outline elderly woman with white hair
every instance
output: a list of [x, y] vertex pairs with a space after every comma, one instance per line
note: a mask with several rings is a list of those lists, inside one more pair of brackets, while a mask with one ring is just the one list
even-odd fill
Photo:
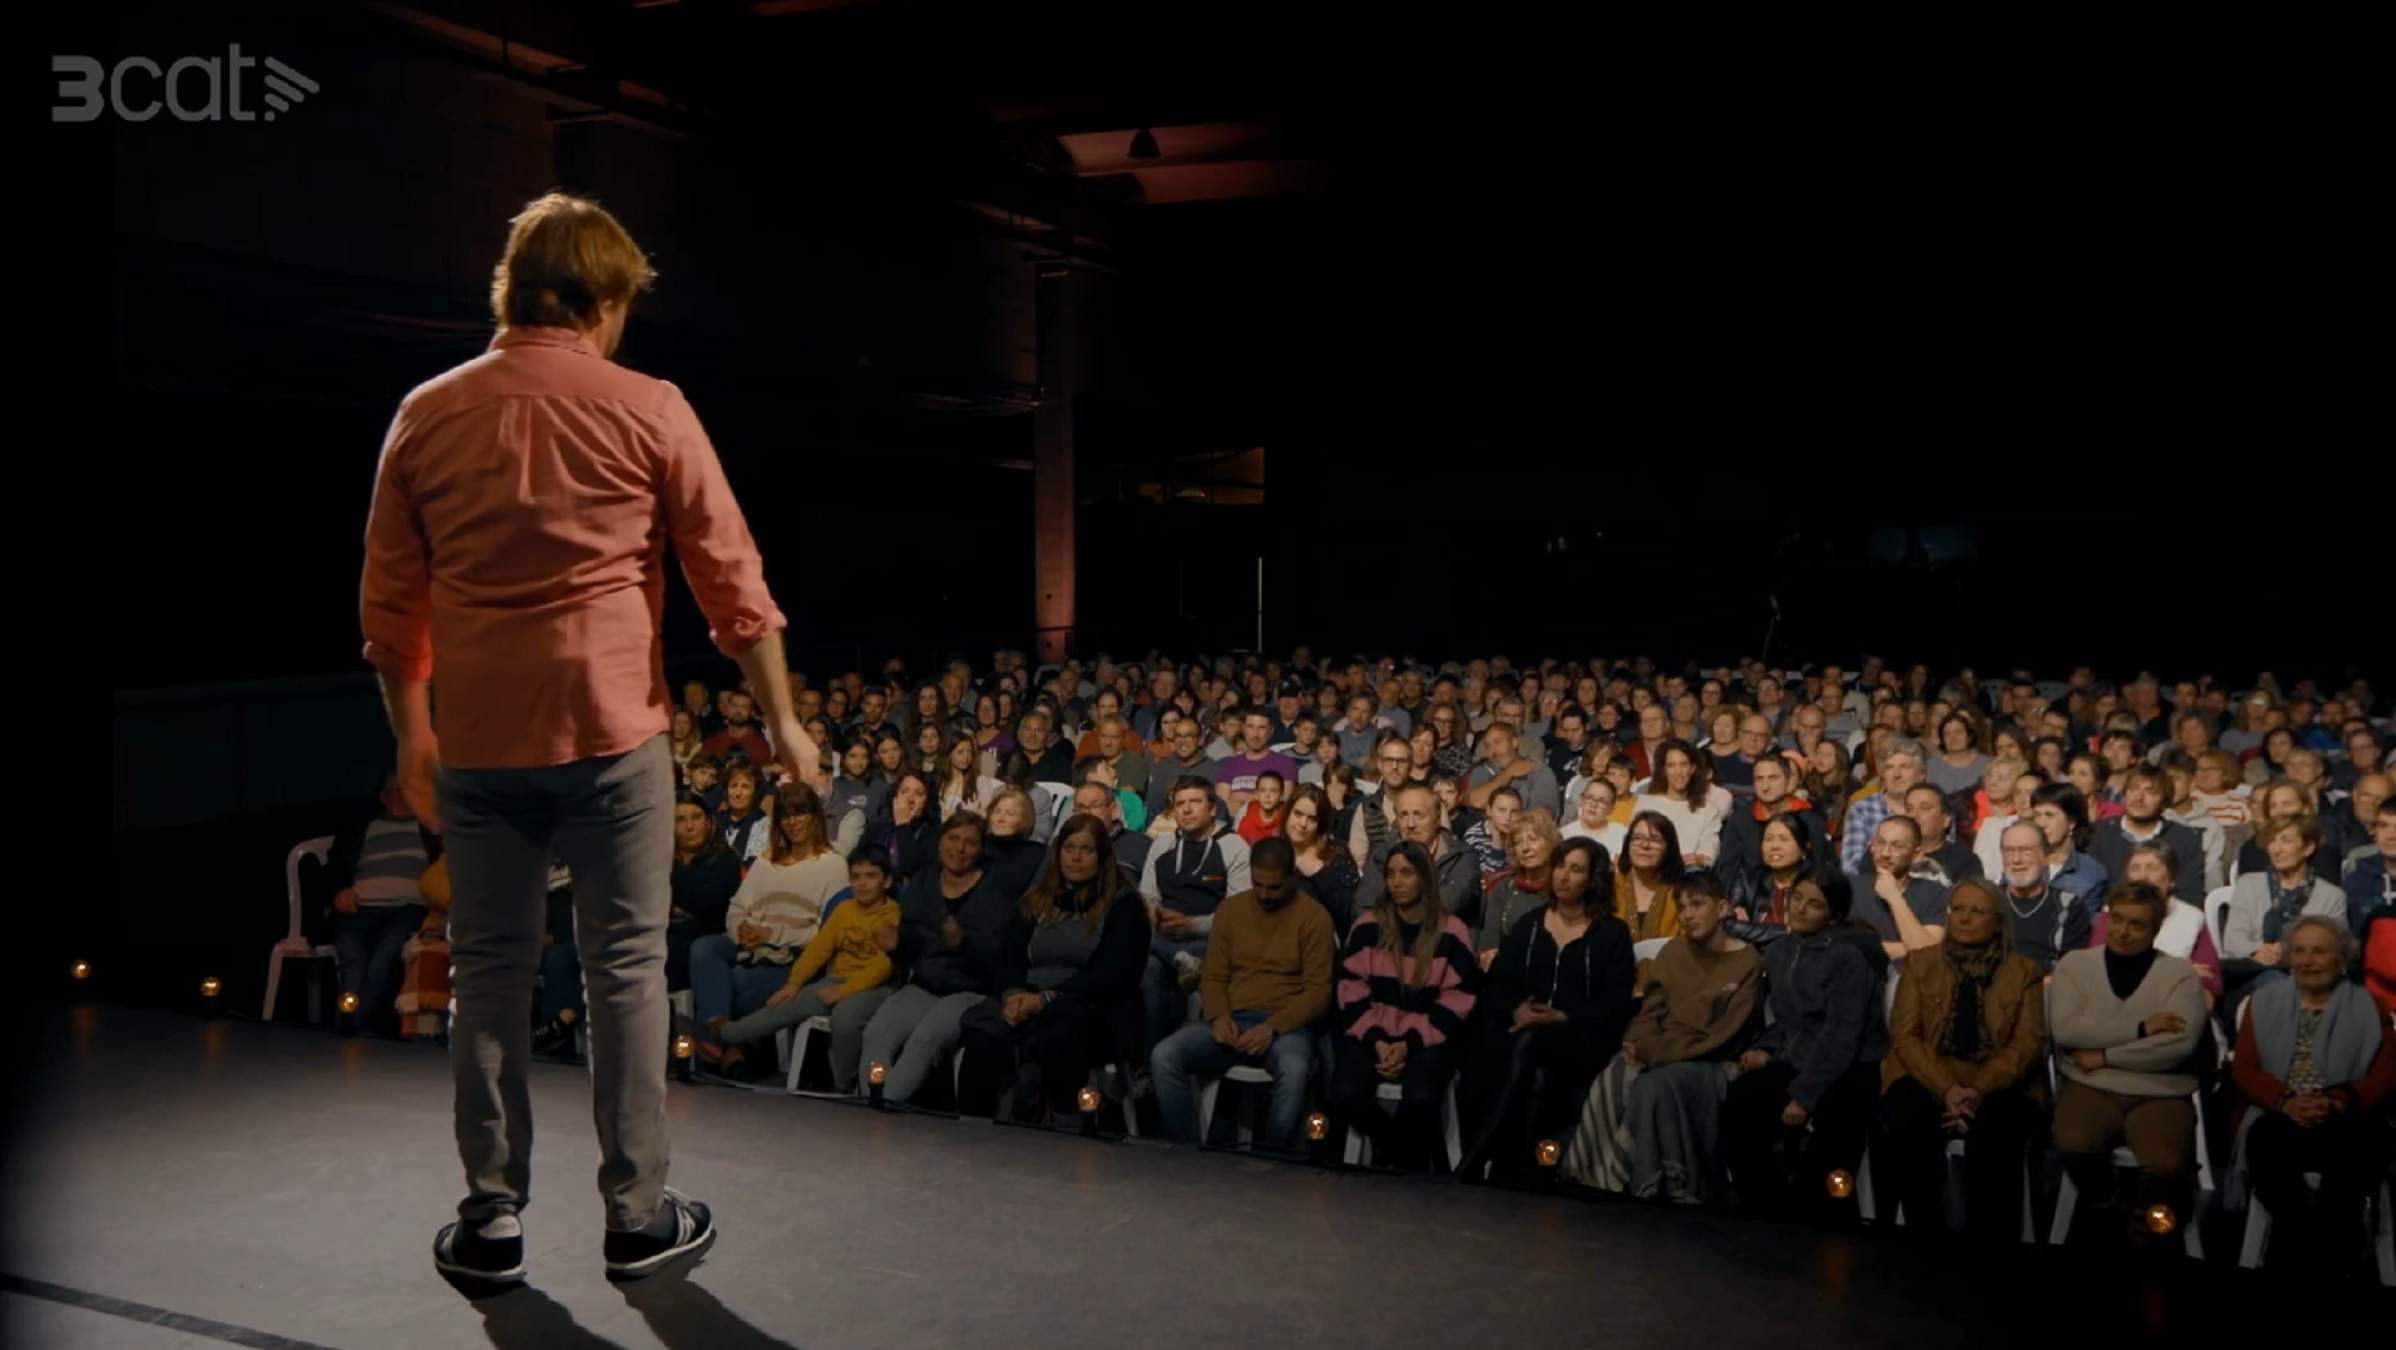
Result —
[[[2354, 938], [2340, 922], [2306, 914], [2293, 921], [2282, 936], [2289, 978], [2259, 988], [2244, 1006], [2233, 1053], [2231, 1076], [2241, 1100], [2235, 1127], [2244, 1178], [2274, 1219], [2272, 1260], [2330, 1274], [2352, 1262], [2362, 1207], [2387, 1166], [2387, 1105], [2396, 1093], [2396, 1033], [2366, 990], [2346, 977], [2354, 959]], [[2318, 1190], [2307, 1187], [2307, 1173], [2320, 1176]]]

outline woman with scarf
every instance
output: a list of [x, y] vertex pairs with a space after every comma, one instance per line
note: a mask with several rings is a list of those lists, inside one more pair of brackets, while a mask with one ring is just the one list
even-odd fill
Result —
[[[1679, 935], [1676, 896], [1689, 873], [1675, 826], [1668, 817], [1648, 809], [1636, 813], [1627, 831], [1624, 848], [1613, 879], [1614, 912], [1627, 926], [1634, 942]], [[1639, 974], [1639, 989], [1644, 992], [1647, 976], [1644, 962]]]
[[[1496, 876], [1487, 892], [1475, 943], [1483, 970], [1490, 969], [1504, 940], [1516, 922], [1547, 903], [1552, 866], [1564, 841], [1546, 808], [1534, 808], [1518, 817], [1511, 837], [1506, 843], [1510, 867]], [[1611, 875], [1610, 854], [1600, 846], [1597, 855], [1601, 862], [1601, 894], [1610, 895]]]
[[2234, 1024], [2237, 1005], [2255, 991], [2286, 978], [2288, 963], [2284, 937], [2297, 918], [2309, 915], [2331, 918], [2343, 928], [2349, 925], [2345, 895], [2338, 886], [2320, 877], [2311, 867], [2322, 838], [2317, 818], [2308, 814], [2277, 815], [2261, 827], [2258, 836], [2270, 866], [2238, 876], [2222, 921], [2221, 973], [2226, 989], [2223, 1016]]
[[1476, 1021], [1479, 1029], [1464, 1076], [1463, 1094], [1478, 1132], [1458, 1175], [1479, 1180], [1485, 1163], [1494, 1179], [1518, 1178], [1535, 1170], [1535, 1141], [1557, 1139], [1577, 1120], [1592, 1081], [1621, 1046], [1623, 1032], [1636, 1005], [1632, 991], [1635, 969], [1628, 929], [1604, 904], [1611, 869], [1604, 849], [1593, 841], [1579, 838], [1565, 843], [1552, 860], [1545, 902], [1517, 913], [1498, 950]]
[[1976, 1239], [2010, 1244], [2019, 1232], [2022, 1165], [2045, 1114], [2043, 970], [2013, 950], [2008, 908], [1994, 884], [1968, 877], [1951, 892], [1946, 929], [1940, 945], [1910, 952], [1903, 962], [1889, 1019], [1889, 1054], [1882, 1060], [1882, 1090], [1870, 1158], [1884, 1218], [1903, 1207], [1916, 1230], [1935, 1231], [1943, 1202], [1947, 1144], [1966, 1140], [1965, 1171], [1969, 1233]]
[[[2230, 1075], [2241, 1100], [2234, 1129], [2247, 1183], [2269, 1210], [2274, 1224], [2267, 1259], [2327, 1277], [2351, 1271], [2362, 1206], [2387, 1168], [2385, 1105], [2396, 1092], [2396, 1034], [2365, 989], [2345, 978], [2353, 958], [2353, 939], [2341, 923], [2309, 914], [2294, 920], [2283, 935], [2290, 977], [2257, 990], [2247, 1002], [2236, 1039]], [[2317, 1190], [2305, 1184], [2308, 1172], [2321, 1179]]]

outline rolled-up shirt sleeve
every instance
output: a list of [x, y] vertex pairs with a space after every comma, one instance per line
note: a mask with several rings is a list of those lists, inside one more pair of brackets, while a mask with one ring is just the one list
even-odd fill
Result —
[[430, 634], [430, 571], [428, 542], [403, 477], [408, 412], [404, 406], [390, 428], [380, 457], [366, 531], [360, 605], [365, 659], [395, 679], [422, 682], [432, 677], [433, 655]]
[[763, 638], [788, 626], [766, 586], [762, 559], [712, 445], [685, 397], [669, 384], [664, 414], [666, 437], [662, 494], [666, 525], [688, 584], [710, 625], [710, 638], [724, 654], [737, 657]]

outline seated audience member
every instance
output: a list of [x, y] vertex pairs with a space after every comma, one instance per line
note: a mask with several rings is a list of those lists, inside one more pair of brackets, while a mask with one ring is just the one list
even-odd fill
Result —
[[1171, 728], [1163, 733], [1164, 752], [1151, 765], [1146, 805], [1151, 821], [1169, 820], [1173, 814], [1171, 801], [1174, 784], [1185, 776], [1203, 779], [1211, 796], [1219, 777], [1219, 762], [1206, 756], [1200, 749], [1201, 729], [1194, 719], [1175, 716], [1169, 718]]
[[715, 710], [713, 693], [704, 680], [692, 679], [683, 684], [681, 709], [690, 715], [698, 732], [703, 736], [711, 733], [722, 725], [722, 719]]
[[2203, 845], [2196, 831], [2163, 818], [2169, 795], [2169, 780], [2163, 770], [2147, 764], [2134, 764], [2124, 773], [2121, 800], [2122, 814], [2095, 826], [2088, 851], [2109, 877], [2121, 876], [2132, 847], [2150, 842], [2169, 850], [2175, 857], [2174, 871], [2180, 879], [2171, 893], [2179, 900], [2200, 905], [2203, 899]]
[[2068, 782], [2048, 782], [2035, 790], [2029, 817], [2040, 829], [2050, 878], [2058, 887], [2080, 897], [2094, 910], [2100, 907], [2111, 877], [2082, 847], [2090, 832], [2087, 800], [2080, 790]]
[[677, 801], [674, 813], [674, 860], [671, 872], [671, 906], [667, 928], [667, 987], [671, 992], [690, 988], [690, 948], [699, 938], [725, 932], [730, 904], [742, 881], [741, 863], [714, 828], [711, 816], [696, 796], [686, 793]]
[[1637, 1004], [1632, 991], [1635, 969], [1627, 926], [1610, 913], [1611, 861], [1594, 841], [1574, 839], [1557, 851], [1545, 901], [1517, 915], [1501, 941], [1484, 990], [1464, 1083], [1476, 1136], [1459, 1174], [1479, 1180], [1485, 1163], [1499, 1179], [1536, 1170], [1536, 1144], [1561, 1137], [1580, 1116], [1592, 1080], [1620, 1048], [1625, 1027]]
[[1141, 805], [1140, 818], [1144, 824], [1146, 814], [1145, 801], [1151, 780], [1152, 763], [1146, 746], [1133, 735], [1127, 722], [1118, 714], [1102, 714], [1084, 742], [1092, 748], [1083, 752], [1084, 756], [1093, 755], [1105, 762], [1114, 773], [1118, 789], [1131, 794]]
[[1734, 804], [1722, 824], [1717, 854], [1711, 869], [1727, 880], [1754, 872], [1761, 863], [1761, 832], [1766, 822], [1783, 811], [1810, 814], [1813, 834], [1822, 835], [1822, 818], [1805, 797], [1796, 793], [1796, 778], [1788, 760], [1769, 753], [1750, 767], [1751, 792], [1745, 799]]
[[418, 887], [427, 911], [423, 923], [402, 948], [403, 978], [393, 1005], [399, 1015], [399, 1030], [403, 1039], [438, 1039], [446, 1035], [452, 998], [452, 960], [448, 938], [448, 912], [452, 897], [445, 859], [435, 859], [420, 879]]
[[2197, 803], [2195, 795], [2195, 760], [2174, 750], [2166, 752], [2157, 765], [2164, 772], [2167, 789], [2163, 819], [2192, 830], [2196, 834], [2201, 862], [2200, 893], [2229, 883], [2227, 834], [2207, 810]]
[[1482, 818], [1465, 824], [1459, 833], [1465, 848], [1474, 856], [1480, 883], [1485, 890], [1509, 869], [1508, 848], [1514, 827], [1524, 810], [1522, 797], [1513, 787], [1503, 787], [1490, 794]]
[[1500, 790], [1511, 788], [1525, 809], [1544, 808], [1555, 814], [1561, 811], [1561, 794], [1554, 773], [1544, 762], [1521, 753], [1521, 739], [1516, 725], [1502, 721], [1492, 723], [1482, 734], [1482, 761], [1469, 766], [1465, 779], [1467, 804], [1487, 812], [1491, 798]]
[[1939, 945], [1906, 954], [1889, 1013], [1889, 1052], [1883, 1059], [1871, 1159], [1883, 1219], [1902, 1209], [1916, 1231], [1935, 1231], [1944, 1208], [1947, 1145], [1963, 1139], [1968, 1226], [1976, 1239], [2009, 1244], [2020, 1230], [2022, 1178], [2030, 1142], [2043, 1131], [2047, 1097], [2043, 970], [2013, 949], [2005, 901], [1995, 884], [1972, 876], [1959, 882], [1949, 897], [1946, 927]]
[[[1466, 924], [1446, 909], [1431, 853], [1411, 837], [1394, 845], [1380, 868], [1369, 909], [1357, 919], [1340, 951], [1336, 970], [1337, 1026], [1329, 1112], [1346, 1130], [1363, 1132], [1372, 1142], [1375, 1165], [1409, 1170], [1426, 1168], [1442, 1135], [1442, 1107], [1456, 1064], [1457, 1048], [1482, 980]], [[1394, 1120], [1381, 1110], [1376, 1091], [1383, 1082], [1400, 1084], [1403, 1096]]]
[[1238, 819], [1235, 831], [1241, 839], [1253, 846], [1264, 839], [1279, 835], [1288, 809], [1286, 794], [1288, 784], [1278, 773], [1269, 770], [1257, 775], [1253, 795]]
[[[1689, 873], [1674, 825], [1666, 816], [1650, 811], [1640, 811], [1627, 830], [1624, 851], [1617, 862], [1614, 883], [1614, 913], [1628, 925], [1634, 942], [1672, 936], [1680, 931], [1676, 907], [1678, 890]], [[1642, 991], [1647, 974], [1643, 965], [1640, 976]]]
[[1270, 772], [1286, 785], [1296, 780], [1299, 766], [1290, 757], [1272, 749], [1272, 716], [1263, 710], [1250, 710], [1241, 715], [1238, 722], [1239, 741], [1236, 752], [1221, 759], [1217, 766], [1216, 792], [1236, 820], [1256, 795], [1259, 775]]
[[2217, 747], [2196, 755], [2193, 802], [2208, 812], [2225, 832], [2237, 831], [2249, 823], [2252, 805], [2250, 791], [2242, 784], [2236, 756]]
[[1347, 767], [1340, 756], [1338, 743], [1329, 736], [1319, 736], [1310, 755], [1300, 767], [1299, 784], [1322, 785], [1326, 780], [1326, 776], [1335, 766]]
[[1149, 939], [1147, 910], [1123, 883], [1103, 823], [1077, 814], [1062, 824], [1042, 874], [1018, 903], [1000, 947], [999, 992], [968, 1009], [961, 1021], [964, 1049], [960, 1109], [975, 1115], [993, 1110], [999, 1089], [1010, 1087], [1018, 1120], [1038, 1119], [1043, 1107], [1054, 1113], [1073, 1113], [1094, 1064], [1127, 1065], [1140, 1040], [1140, 979]]
[[890, 894], [891, 866], [886, 855], [875, 849], [857, 849], [846, 861], [851, 898], [837, 907], [795, 959], [783, 986], [768, 997], [763, 1008], [723, 1025], [718, 1037], [730, 1047], [770, 1046], [775, 1033], [820, 1016], [831, 1020], [829, 1067], [834, 1088], [843, 1093], [855, 1091], [865, 1027], [890, 995], [891, 955], [898, 945], [899, 906]]
[[1841, 826], [1840, 870], [1850, 876], [1865, 872], [1869, 853], [1881, 820], [1901, 813], [1906, 792], [1923, 779], [1926, 754], [1919, 742], [1905, 737], [1893, 737], [1885, 743], [1878, 760], [1879, 790], [1857, 797], [1846, 809]]
[[688, 763], [702, 752], [703, 739], [696, 718], [687, 709], [675, 708], [670, 717], [669, 728], [669, 751], [679, 776], [685, 773]]
[[[2271, 1213], [2270, 1260], [2333, 1278], [2353, 1273], [2364, 1205], [2386, 1175], [2389, 1133], [2386, 1106], [2396, 1092], [2396, 1038], [2385, 1012], [2362, 987], [2346, 979], [2355, 946], [2345, 927], [2320, 916], [2302, 916], [2284, 934], [2290, 978], [2259, 990], [2247, 1002], [2237, 1035], [2230, 1076], [2240, 1098], [2235, 1126], [2246, 1180]], [[2308, 1174], [2319, 1177], [2318, 1190], [2306, 1182]]]
[[944, 820], [961, 812], [985, 816], [1005, 784], [981, 771], [981, 751], [971, 736], [957, 736], [947, 742], [942, 752], [938, 797], [940, 817]]
[[1411, 782], [1411, 754], [1403, 738], [1388, 732], [1374, 748], [1370, 762], [1376, 775], [1365, 787], [1351, 821], [1347, 841], [1361, 874], [1375, 870], [1397, 837], [1395, 822], [1395, 790]]
[[[2205, 989], [2209, 1009], [2224, 991], [2220, 951], [2198, 906], [2173, 898], [2155, 942], [2158, 951], [2190, 961]], [[2178, 858], [2163, 847], [2150, 843], [2133, 848], [2124, 863], [2123, 881], [2144, 882], [2170, 894]], [[2105, 946], [2109, 916], [2099, 912], [2094, 921], [2089, 945], [2099, 947]]]
[[1335, 944], [1353, 920], [1356, 894], [1362, 878], [1349, 851], [1339, 843], [1333, 824], [1336, 814], [1324, 789], [1310, 785], [1298, 788], [1289, 809], [1284, 835], [1294, 850], [1295, 883], [1320, 903], [1330, 920]]
[[[1474, 942], [1483, 970], [1489, 969], [1505, 936], [1519, 919], [1549, 902], [1549, 887], [1557, 849], [1565, 842], [1545, 810], [1525, 812], [1515, 820], [1509, 854], [1510, 866], [1494, 880], [1485, 898]], [[1601, 890], [1610, 909], [1612, 868], [1611, 856], [1600, 847], [1603, 871]]]
[[1197, 1091], [1199, 1079], [1218, 1077], [1237, 1065], [1266, 1068], [1274, 1077], [1265, 1143], [1283, 1151], [1296, 1147], [1313, 1069], [1312, 1027], [1329, 1009], [1332, 959], [1337, 942], [1328, 913], [1299, 894], [1295, 852], [1287, 839], [1269, 838], [1258, 841], [1250, 857], [1251, 889], [1226, 898], [1216, 911], [1199, 984], [1201, 1021], [1182, 1026], [1161, 1041], [1151, 1056], [1150, 1067], [1166, 1134], [1180, 1143], [1201, 1143]]
[[722, 809], [724, 802], [724, 790], [721, 780], [721, 766], [715, 758], [701, 753], [685, 766], [685, 780], [688, 793], [704, 806], [712, 820]]
[[1219, 828], [1209, 781], [1190, 774], [1176, 784], [1170, 801], [1176, 831], [1150, 848], [1136, 889], [1146, 908], [1151, 959], [1141, 974], [1146, 1020], [1146, 1052], [1186, 1021], [1186, 993], [1199, 983], [1213, 915], [1226, 897], [1250, 889], [1250, 849], [1239, 835]]
[[697, 939], [690, 949], [694, 1020], [699, 1026], [698, 1054], [709, 1067], [734, 1077], [748, 1069], [742, 1051], [722, 1045], [720, 1027], [761, 1007], [784, 982], [796, 953], [815, 937], [825, 905], [848, 883], [847, 867], [826, 841], [819, 797], [806, 784], [787, 787], [771, 847], [751, 865], [728, 909], [728, 931]]
[[1393, 730], [1392, 724], [1378, 716], [1379, 701], [1370, 691], [1359, 691], [1351, 694], [1347, 702], [1346, 717], [1332, 728], [1330, 737], [1337, 740], [1342, 758], [1352, 766], [1362, 770], [1367, 765], [1373, 750], [1382, 735]]
[[1978, 788], [1992, 760], [1979, 747], [1977, 729], [1970, 715], [1958, 712], [1949, 714], [1938, 726], [1940, 752], [1927, 760], [1924, 766], [1926, 779], [1944, 795], [1970, 791]]
[[1153, 842], [1145, 835], [1127, 830], [1121, 815], [1123, 801], [1116, 791], [1097, 779], [1088, 779], [1076, 786], [1070, 810], [1074, 813], [1092, 815], [1107, 827], [1118, 865], [1126, 873], [1127, 883], [1135, 887]]
[[702, 752], [720, 761], [737, 751], [752, 765], [761, 764], [772, 757], [773, 751], [754, 723], [754, 699], [745, 691], [729, 689], [719, 701], [724, 711], [724, 724], [702, 742]]
[[907, 769], [896, 775], [890, 784], [887, 812], [868, 827], [860, 847], [876, 848], [892, 859], [894, 894], [915, 873], [933, 865], [936, 840], [940, 819], [933, 803], [932, 771]]
[[1887, 960], [1900, 961], [1911, 951], [1936, 946], [1942, 935], [1948, 887], [1915, 872], [1914, 865], [1920, 846], [1920, 828], [1911, 816], [1899, 814], [1883, 819], [1869, 855], [1869, 871], [1849, 878], [1854, 921], [1872, 929], [1880, 938]]
[[1601, 774], [1581, 782], [1575, 797], [1577, 814], [1571, 823], [1561, 828], [1562, 838], [1588, 838], [1606, 848], [1610, 857], [1620, 857], [1625, 839], [1627, 826], [1613, 818], [1617, 802], [1617, 788]]
[[998, 988], [1000, 951], [1016, 903], [984, 865], [985, 824], [977, 815], [954, 814], [941, 824], [936, 845], [937, 864], [912, 876], [900, 897], [899, 935], [894, 956], [902, 981], [863, 1028], [860, 1061], [885, 1065], [884, 1102], [910, 1103], [938, 1062], [955, 1050], [961, 1039], [961, 1018]]
[[2109, 897], [2107, 946], [2067, 953], [2054, 967], [2050, 992], [2051, 1033], [2059, 1082], [2054, 1112], [2053, 1141], [2082, 1196], [2081, 1215], [2114, 1204], [2112, 1154], [2124, 1141], [2139, 1161], [2139, 1185], [2127, 1217], [2133, 1243], [2143, 1244], [2149, 1235], [2143, 1214], [2152, 1204], [2166, 1204], [2185, 1221], [2195, 1219], [2186, 1184], [2193, 1170], [2196, 1117], [2192, 1097], [2199, 1084], [2192, 1060], [2207, 1018], [2201, 983], [2189, 962], [2156, 951], [2153, 941], [2167, 913], [2167, 896], [2150, 885], [2123, 885]]
[[1054, 720], [1051, 713], [1038, 706], [1024, 714], [1017, 724], [1017, 751], [1026, 757], [1032, 781], [1040, 783], [1061, 783], [1069, 780], [1073, 759], [1073, 747], [1052, 738]]
[[2278, 815], [2261, 827], [2259, 840], [2270, 862], [2266, 870], [2244, 872], [2233, 884], [2228, 908], [2222, 920], [2223, 978], [2231, 1005], [2224, 1019], [2235, 1019], [2235, 1006], [2258, 985], [2286, 977], [2285, 934], [2297, 918], [2308, 915], [2324, 917], [2345, 928], [2349, 922], [2345, 893], [2313, 871], [2310, 864], [2320, 844], [2319, 824], [2310, 814]]
[[2313, 874], [2337, 887], [2342, 881], [2343, 863], [2319, 846], [2327, 841], [2319, 826], [2314, 795], [2294, 780], [2282, 778], [2256, 789], [2253, 798], [2255, 812], [2253, 832], [2239, 851], [2233, 869], [2233, 879], [2274, 869], [2265, 845], [2273, 822], [2302, 816], [2315, 818], [2316, 846], [2307, 864]]
[[1913, 866], [1913, 875], [1930, 879], [1950, 890], [1959, 880], [1982, 875], [1980, 864], [1971, 847], [1956, 838], [1953, 813], [1946, 797], [1932, 784], [1918, 784], [1904, 796], [1905, 813], [1917, 824], [1920, 844]]
[[1089, 756], [1075, 763], [1071, 785], [1077, 788], [1088, 782], [1100, 783], [1115, 796], [1116, 800], [1109, 813], [1110, 821], [1136, 834], [1142, 832], [1149, 821], [1143, 797], [1123, 787], [1116, 774], [1115, 767], [1102, 756]]
[[723, 806], [716, 817], [716, 824], [727, 845], [746, 865], [753, 864], [765, 852], [773, 834], [773, 826], [766, 812], [758, 808], [759, 772], [746, 763], [735, 763], [725, 775]]
[[842, 753], [824, 799], [826, 818], [830, 823], [829, 837], [833, 851], [847, 858], [863, 840], [870, 824], [885, 814], [888, 785], [875, 773], [873, 744], [860, 736], [850, 741]]
[[[2003, 831], [2022, 816], [2016, 808], [2020, 785], [2028, 771], [2026, 762], [2010, 755], [2000, 755], [1993, 759], [1983, 778], [1982, 800], [1978, 805], [1978, 821], [1973, 833], [1974, 852], [1983, 876], [1998, 877], [2004, 872], [1999, 842]], [[2031, 779], [2033, 792], [2037, 783]]]
[[1410, 741], [1428, 732], [1431, 748], [1427, 765], [1429, 770], [1462, 779], [1473, 770], [1474, 753], [1471, 735], [1458, 708], [1453, 706], [1434, 705], [1417, 725]]
[[1711, 784], [1709, 759], [1681, 740], [1668, 740], [1659, 750], [1660, 766], [1647, 791], [1638, 795], [1636, 811], [1656, 813], [1671, 822], [1683, 852], [1683, 861], [1690, 868], [1710, 867], [1719, 852], [1721, 831], [1732, 805], [1732, 794]]
[[[1410, 784], [1397, 790], [1395, 802], [1390, 804], [1396, 842], [1412, 842], [1423, 846], [1432, 859], [1433, 877], [1444, 912], [1462, 919], [1468, 926], [1480, 917], [1483, 896], [1477, 860], [1463, 847], [1454, 833], [1440, 826], [1440, 800], [1436, 790], [1428, 785]], [[1378, 904], [1383, 870], [1377, 866], [1365, 869], [1356, 901], [1360, 912]]]
[[1645, 1199], [1701, 1205], [1721, 1189], [1720, 1121], [1726, 1092], [1739, 1073], [1738, 1058], [1760, 1026], [1765, 967], [1759, 949], [1732, 936], [1724, 925], [1730, 907], [1709, 873], [1691, 875], [1678, 908], [1679, 931], [1650, 964], [1644, 999], [1628, 1025], [1619, 1052], [1594, 1081], [1562, 1163], [1566, 1175], [1583, 1185]]
[[1824, 1181], [1832, 1170], [1856, 1170], [1880, 1087], [1880, 1061], [1888, 1049], [1883, 999], [1888, 958], [1872, 929], [1848, 919], [1852, 896], [1846, 879], [1825, 870], [1800, 882], [1790, 902], [1788, 936], [1763, 950], [1770, 1020], [1740, 1061], [1741, 1076], [1731, 1084], [1723, 1106], [1724, 1149], [1742, 1205], [1761, 1213], [1788, 1210], [1837, 1213]]
[[995, 882], [1012, 900], [1018, 898], [1029, 889], [1045, 862], [1047, 850], [1038, 827], [1038, 811], [1029, 792], [1013, 786], [1000, 789], [986, 821], [984, 851]]
[[2373, 825], [2374, 850], [2350, 861], [2343, 883], [2349, 921], [2360, 935], [2367, 917], [2382, 911], [2396, 910], [2396, 809], [2383, 809], [2376, 814]]
[[1809, 813], [1782, 812], [1766, 823], [1762, 836], [1762, 861], [1754, 870], [1730, 877], [1727, 892], [1733, 911], [1728, 925], [1733, 936], [1761, 947], [1778, 940], [1787, 930], [1787, 907], [1798, 883], [1825, 864], [1830, 847], [1816, 829], [1817, 818]]
[[362, 817], [336, 837], [327, 859], [326, 875], [336, 889], [332, 904], [333, 943], [337, 954], [337, 979], [342, 991], [359, 995], [356, 1010], [339, 1013], [337, 1026], [344, 1037], [366, 1030], [397, 1032], [395, 1002], [402, 982], [404, 945], [424, 924], [428, 913], [420, 887], [424, 872], [443, 854], [440, 838], [416, 818], [393, 773], [385, 776], [374, 815]]

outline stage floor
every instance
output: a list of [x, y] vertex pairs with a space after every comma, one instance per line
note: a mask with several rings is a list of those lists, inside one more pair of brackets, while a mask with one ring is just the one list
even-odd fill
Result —
[[2074, 1331], [2150, 1336], [2197, 1328], [2229, 1272], [2181, 1268], [2164, 1290], [2134, 1273], [2027, 1248], [1990, 1262], [1901, 1232], [1844, 1234], [1728, 1216], [1334, 1172], [1143, 1142], [1119, 1144], [697, 1084], [672, 1090], [673, 1184], [715, 1207], [722, 1238], [695, 1271], [618, 1289], [603, 1280], [586, 1075], [566, 1064], [536, 1068], [536, 1201], [526, 1213], [530, 1287], [470, 1303], [434, 1274], [428, 1246], [459, 1190], [443, 1050], [130, 1007], [53, 1007], [19, 1030], [38, 1062], [21, 1062], [6, 1188], [0, 1312], [7, 1345], [50, 1346], [626, 1347], [721, 1350], [1016, 1346], [1531, 1346], [1962, 1346]]

